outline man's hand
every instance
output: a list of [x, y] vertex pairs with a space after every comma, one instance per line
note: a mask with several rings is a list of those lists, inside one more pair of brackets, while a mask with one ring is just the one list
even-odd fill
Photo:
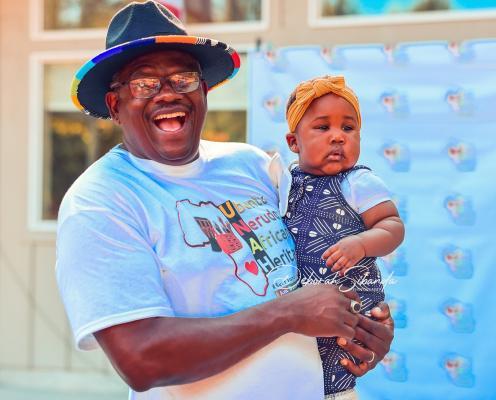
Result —
[[390, 314], [389, 306], [385, 303], [380, 303], [379, 306], [372, 309], [372, 316], [377, 320], [375, 321], [360, 314], [358, 325], [355, 330], [356, 332], [355, 338], [363, 343], [365, 348], [344, 338], [339, 338], [337, 342], [343, 349], [362, 361], [359, 365], [356, 365], [348, 359], [342, 359], [341, 364], [350, 372], [359, 377], [363, 375], [375, 367], [384, 357], [390, 351], [390, 346], [394, 336], [394, 322]]
[[326, 261], [326, 265], [330, 267], [333, 272], [340, 271], [341, 276], [345, 274], [346, 270], [356, 265], [366, 254], [364, 245], [359, 235], [351, 235], [340, 240], [335, 244], [327, 249], [322, 255], [322, 259]]
[[339, 336], [346, 338], [350, 340], [357, 335], [355, 329], [359, 320], [359, 315], [351, 312], [350, 307], [351, 300], [361, 301], [359, 297], [354, 291], [341, 292], [338, 288], [333, 285], [307, 285], [302, 288], [288, 294], [277, 300], [286, 303], [284, 307], [292, 324], [292, 330], [293, 332], [315, 337], [320, 336], [326, 337]]

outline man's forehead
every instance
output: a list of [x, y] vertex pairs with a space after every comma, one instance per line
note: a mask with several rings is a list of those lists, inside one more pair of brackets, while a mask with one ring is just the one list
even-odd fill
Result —
[[159, 65], [164, 65], [172, 67], [179, 67], [183, 66], [191, 70], [191, 69], [200, 71], [200, 66], [198, 61], [193, 56], [186, 52], [171, 50], [159, 50], [138, 57], [132, 60], [121, 69], [118, 73], [118, 75], [126, 74], [131, 74], [140, 70], [153, 69]]

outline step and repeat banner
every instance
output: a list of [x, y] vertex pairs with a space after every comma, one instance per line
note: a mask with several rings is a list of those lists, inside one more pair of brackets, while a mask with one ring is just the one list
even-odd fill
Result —
[[390, 352], [375, 370], [357, 381], [361, 400], [431, 399], [470, 400], [496, 399], [496, 384], [493, 379], [496, 350], [494, 335], [496, 331], [496, 233], [496, 40], [477, 40], [458, 44], [442, 42], [406, 43], [395, 46], [371, 45], [326, 48], [317, 46], [283, 48], [268, 52], [249, 53], [249, 142], [269, 152], [280, 152], [288, 163], [295, 158], [286, 145], [285, 107], [288, 95], [300, 81], [327, 74], [343, 76], [360, 98], [363, 120], [360, 163], [371, 167], [389, 186], [406, 228], [406, 239], [400, 248], [380, 261], [388, 301], [396, 323], [395, 338]]

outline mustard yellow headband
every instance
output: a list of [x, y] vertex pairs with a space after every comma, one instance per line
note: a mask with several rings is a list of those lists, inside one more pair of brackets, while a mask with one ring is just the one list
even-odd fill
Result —
[[338, 95], [348, 101], [354, 108], [356, 112], [358, 120], [358, 127], [361, 128], [361, 117], [358, 98], [350, 88], [346, 86], [345, 80], [343, 76], [328, 76], [330, 75], [303, 82], [298, 85], [293, 93], [295, 93], [295, 99], [292, 104], [288, 107], [286, 114], [288, 124], [290, 132], [294, 132], [298, 124], [312, 101], [326, 94], [331, 93]]

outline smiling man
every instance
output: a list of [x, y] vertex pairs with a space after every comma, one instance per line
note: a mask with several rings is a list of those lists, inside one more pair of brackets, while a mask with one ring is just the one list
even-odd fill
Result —
[[[347, 369], [361, 376], [387, 354], [393, 336], [388, 307], [373, 312], [378, 322], [356, 314], [352, 304], [360, 298], [353, 292], [342, 293], [330, 286], [312, 285], [296, 290], [295, 247], [281, 220], [278, 207], [278, 195], [268, 171], [276, 165], [264, 152], [246, 144], [200, 141], [207, 108], [207, 92], [232, 77], [239, 67], [239, 57], [229, 46], [213, 40], [188, 36], [180, 22], [164, 7], [152, 1], [130, 4], [115, 15], [108, 28], [107, 49], [80, 68], [71, 87], [74, 104], [92, 117], [109, 118], [122, 127], [124, 141], [87, 169], [67, 192], [59, 212], [57, 246], [57, 279], [78, 348], [85, 350], [101, 347], [131, 390], [130, 398], [148, 400], [179, 399], [323, 399], [322, 371], [315, 336], [341, 336], [347, 340], [343, 346], [360, 360], [375, 360], [356, 365], [347, 359]], [[365, 348], [353, 343], [352, 337], [362, 341]]]
[[159, 50], [154, 52], [138, 57], [116, 74], [115, 81], [109, 86], [114, 90], [106, 94], [107, 105], [113, 120], [122, 127], [124, 146], [134, 155], [140, 158], [147, 159], [170, 165], [185, 165], [198, 158], [200, 137], [205, 118], [207, 107], [205, 94], [206, 88], [201, 80], [201, 71], [198, 62], [187, 53], [176, 51], [168, 51], [164, 57], [164, 50]]

